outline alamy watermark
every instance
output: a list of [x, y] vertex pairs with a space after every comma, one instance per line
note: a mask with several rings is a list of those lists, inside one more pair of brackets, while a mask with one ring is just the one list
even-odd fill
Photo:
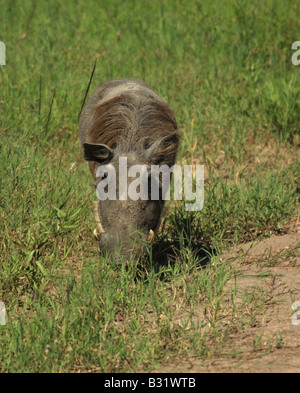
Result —
[[291, 60], [293, 64], [293, 65], [298, 66], [300, 63], [300, 41], [294, 41], [292, 45], [292, 50], [296, 50], [297, 51], [293, 53]]
[[0, 303], [0, 325], [5, 325], [6, 323], [6, 310], [5, 305], [1, 300]]
[[[140, 199], [143, 200], [159, 200], [161, 194], [161, 199], [166, 200], [170, 200], [170, 189], [171, 173], [174, 177], [174, 200], [182, 200], [184, 194], [184, 199], [188, 201], [195, 201], [192, 203], [186, 203], [185, 208], [186, 211], [198, 211], [203, 208], [204, 200], [204, 165], [184, 165], [183, 173], [180, 165], [174, 165], [170, 168], [166, 165], [153, 165], [149, 166], [143, 165], [133, 165], [128, 170], [127, 163], [127, 157], [119, 157], [118, 188], [117, 185], [117, 177], [115, 167], [111, 164], [103, 165], [99, 166], [96, 172], [96, 176], [99, 180], [96, 189], [96, 193], [99, 200], [103, 201], [108, 199], [113, 200], [117, 200], [117, 189], [119, 200], [127, 200], [128, 198], [135, 201]], [[195, 184], [195, 191], [193, 191], [193, 181]]]
[[5, 42], [0, 41], [0, 65], [6, 65], [6, 47], [4, 43]]
[[291, 308], [295, 311], [292, 316], [292, 324], [295, 325], [300, 325], [300, 301], [297, 301], [293, 303]]

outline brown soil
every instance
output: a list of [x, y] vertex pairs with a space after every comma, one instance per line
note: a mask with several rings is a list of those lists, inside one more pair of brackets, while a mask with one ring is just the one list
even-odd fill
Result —
[[[237, 247], [221, 257], [223, 261], [235, 258], [233, 265], [241, 274], [238, 278], [238, 293], [242, 293], [246, 290], [255, 288], [262, 291], [268, 297], [264, 299], [264, 312], [256, 320], [254, 325], [230, 337], [225, 350], [204, 360], [196, 358], [180, 359], [176, 362], [167, 363], [159, 367], [155, 372], [190, 372], [194, 373], [207, 372], [261, 372], [265, 373], [286, 372], [300, 372], [300, 324], [296, 325], [292, 323], [292, 304], [296, 301], [300, 301], [300, 231], [298, 223], [293, 228], [292, 232], [281, 236], [272, 236], [257, 243], [248, 243]], [[267, 272], [264, 278], [257, 276]], [[257, 345], [253, 345], [257, 341]]]

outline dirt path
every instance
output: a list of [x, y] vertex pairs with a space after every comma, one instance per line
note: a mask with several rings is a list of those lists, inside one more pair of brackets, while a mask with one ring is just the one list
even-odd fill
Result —
[[[292, 233], [281, 236], [273, 236], [260, 242], [255, 246], [251, 243], [236, 247], [233, 251], [222, 256], [224, 261], [242, 254], [240, 258], [233, 262], [241, 274], [238, 278], [238, 293], [242, 294], [248, 289], [262, 290], [265, 303], [264, 312], [257, 318], [258, 323], [232, 337], [224, 353], [204, 361], [194, 358], [184, 359], [172, 364], [167, 364], [159, 368], [158, 372], [250, 372], [300, 372], [300, 313], [292, 319], [292, 304], [296, 301], [300, 301], [300, 248], [296, 248], [300, 241], [300, 232], [298, 228]], [[263, 280], [258, 274], [268, 272]]]

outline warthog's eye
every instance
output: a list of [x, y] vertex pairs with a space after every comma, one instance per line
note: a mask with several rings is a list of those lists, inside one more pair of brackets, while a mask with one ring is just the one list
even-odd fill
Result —
[[151, 141], [150, 140], [146, 140], [144, 143], [144, 149], [146, 149], [146, 150], [150, 148], [151, 144]]
[[115, 149], [117, 147], [117, 143], [115, 143], [110, 147], [113, 149]]

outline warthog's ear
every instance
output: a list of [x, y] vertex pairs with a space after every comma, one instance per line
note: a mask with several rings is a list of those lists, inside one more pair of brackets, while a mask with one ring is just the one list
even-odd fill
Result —
[[101, 144], [84, 143], [83, 146], [84, 150], [84, 154], [85, 160], [90, 161], [95, 161], [101, 163], [103, 163], [111, 160], [114, 154], [113, 153], [112, 149], [110, 149], [107, 145]]
[[144, 152], [145, 157], [149, 162], [154, 161], [158, 158], [162, 156], [167, 156], [170, 154], [174, 154], [176, 155], [179, 139], [178, 133], [173, 133], [168, 135], [151, 144], [150, 140], [150, 145], [146, 143], [145, 148], [145, 154]]

